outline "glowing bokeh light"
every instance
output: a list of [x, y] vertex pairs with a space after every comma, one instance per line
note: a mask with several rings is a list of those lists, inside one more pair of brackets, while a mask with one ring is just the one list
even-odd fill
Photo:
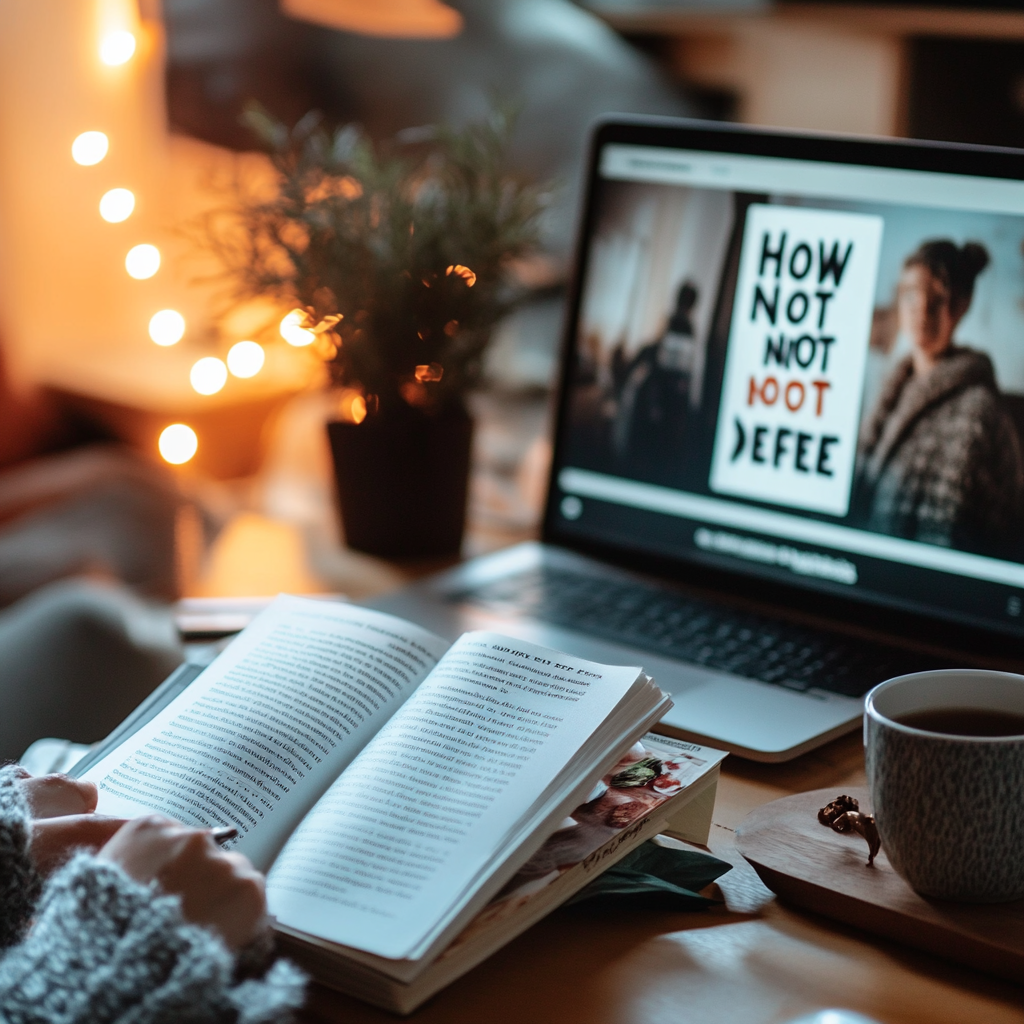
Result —
[[138, 280], [143, 280], [153, 277], [159, 269], [161, 261], [160, 251], [155, 246], [148, 244], [141, 244], [133, 247], [126, 256], [125, 265], [127, 271], [130, 276]]
[[265, 360], [265, 352], [259, 344], [250, 340], [242, 340], [232, 346], [227, 355], [227, 367], [233, 375], [240, 378], [250, 378], [256, 375], [263, 367]]
[[367, 416], [367, 404], [365, 398], [359, 390], [354, 388], [346, 388], [340, 392], [337, 408], [337, 414], [342, 421], [356, 424], [361, 423]]
[[160, 346], [166, 347], [174, 345], [181, 340], [185, 333], [186, 325], [184, 317], [177, 311], [172, 309], [164, 309], [154, 314], [149, 323], [149, 335], [153, 342]]
[[477, 275], [469, 267], [459, 264], [447, 266], [446, 272], [446, 276], [450, 276], [453, 274], [464, 281], [467, 287], [473, 287], [477, 280]]
[[86, 131], [77, 136], [72, 143], [71, 151], [74, 161], [81, 166], [91, 166], [97, 164], [103, 160], [109, 151], [109, 140], [106, 134], [100, 131]]
[[161, 455], [169, 464], [180, 465], [186, 463], [195, 455], [198, 448], [198, 439], [194, 430], [186, 424], [176, 423], [165, 428], [159, 436], [158, 447]]
[[220, 391], [225, 385], [228, 375], [228, 368], [221, 359], [214, 357], [203, 357], [194, 364], [190, 372], [190, 382], [195, 391], [203, 395], [211, 395]]
[[130, 190], [123, 188], [114, 188], [105, 193], [100, 200], [99, 208], [101, 217], [109, 223], [119, 223], [125, 221], [133, 213], [135, 206], [135, 196]]
[[279, 328], [281, 335], [288, 344], [297, 347], [309, 346], [316, 338], [314, 331], [302, 326], [307, 318], [303, 310], [296, 309], [287, 314], [282, 320]]
[[135, 36], [127, 30], [120, 30], [110, 32], [104, 35], [100, 44], [100, 58], [103, 63], [109, 66], [118, 66], [127, 63], [135, 53], [137, 44]]

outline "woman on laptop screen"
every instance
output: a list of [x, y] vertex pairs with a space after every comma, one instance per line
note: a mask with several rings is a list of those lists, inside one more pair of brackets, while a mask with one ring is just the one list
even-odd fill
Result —
[[898, 330], [910, 341], [913, 350], [893, 368], [870, 415], [865, 420], [861, 431], [858, 476], [858, 506], [870, 530], [933, 544], [1002, 555], [1014, 554], [1024, 513], [1024, 468], [1017, 432], [1004, 406], [988, 354], [954, 343], [953, 334], [970, 307], [976, 278], [990, 262], [986, 247], [971, 241], [960, 247], [947, 239], [926, 241], [904, 261], [897, 289]]

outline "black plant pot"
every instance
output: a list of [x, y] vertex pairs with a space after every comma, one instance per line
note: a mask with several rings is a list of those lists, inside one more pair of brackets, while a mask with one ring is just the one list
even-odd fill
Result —
[[354, 549], [386, 558], [432, 558], [459, 554], [464, 530], [473, 424], [467, 412], [459, 406], [433, 415], [412, 410], [370, 418], [359, 424], [332, 421], [327, 426], [332, 451], [342, 520], [347, 544]]

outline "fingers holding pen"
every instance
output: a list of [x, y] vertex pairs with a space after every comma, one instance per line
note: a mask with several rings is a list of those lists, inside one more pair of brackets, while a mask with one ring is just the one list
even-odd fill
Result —
[[214, 928], [231, 948], [240, 948], [257, 937], [266, 915], [265, 881], [243, 854], [220, 851], [207, 832], [193, 835], [179, 855], [161, 871], [159, 878], [163, 890], [181, 894], [183, 914], [188, 920]]
[[218, 932], [229, 947], [239, 949], [257, 937], [265, 921], [266, 905], [263, 877], [242, 854], [224, 852], [217, 844], [212, 830], [190, 828], [159, 815], [150, 815], [129, 822], [101, 849], [100, 856], [118, 863], [131, 876], [142, 882], [157, 881], [166, 893], [180, 895], [183, 916], [193, 923], [209, 927]]
[[217, 931], [230, 948], [240, 948], [255, 939], [266, 922], [266, 903], [263, 877], [242, 854], [225, 852], [218, 844], [238, 836], [235, 828], [193, 829], [157, 813], [131, 820], [94, 814], [98, 796], [96, 786], [58, 773], [34, 778], [25, 773], [19, 781], [32, 814], [31, 855], [38, 871], [46, 876], [62, 864], [77, 849], [98, 850], [100, 857], [119, 864], [132, 878], [144, 883], [156, 881], [165, 892], [180, 896], [184, 918]]

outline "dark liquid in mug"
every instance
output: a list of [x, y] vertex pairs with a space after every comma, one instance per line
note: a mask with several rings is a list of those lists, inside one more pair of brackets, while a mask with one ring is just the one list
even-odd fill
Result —
[[896, 717], [895, 721], [910, 727], [933, 732], [966, 736], [991, 737], [1024, 736], [1024, 713], [973, 708], [938, 708], [914, 712]]

